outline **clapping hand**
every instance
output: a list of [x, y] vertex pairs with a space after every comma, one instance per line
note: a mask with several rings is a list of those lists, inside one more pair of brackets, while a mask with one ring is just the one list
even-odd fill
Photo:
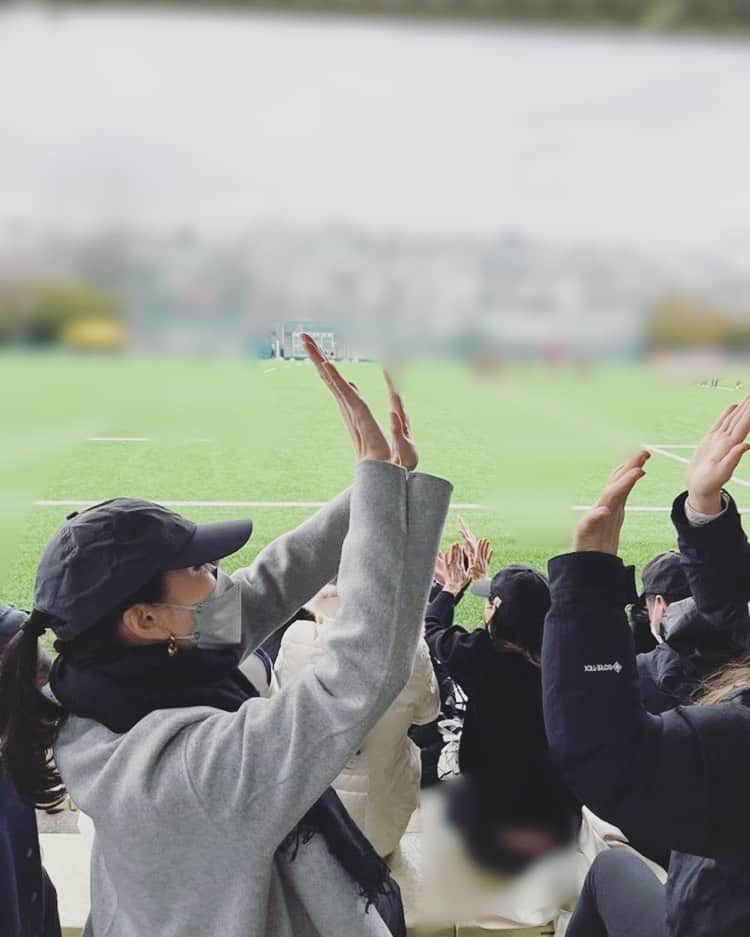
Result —
[[461, 544], [455, 543], [446, 551], [442, 555], [444, 572], [443, 591], [448, 592], [456, 596], [462, 592], [471, 579], [464, 565], [464, 553]]
[[698, 512], [709, 515], [719, 514], [722, 508], [721, 490], [731, 479], [742, 457], [750, 448], [745, 442], [750, 431], [750, 396], [739, 405], [733, 405], [726, 410], [704, 438], [694, 454], [687, 470], [688, 500], [691, 507]]
[[472, 580], [477, 580], [487, 578], [489, 574], [489, 568], [493, 553], [488, 540], [484, 538], [478, 540], [462, 516], [458, 516], [459, 530], [463, 543], [463, 548], [468, 560], [468, 573]]
[[645, 475], [644, 466], [651, 454], [642, 449], [623, 465], [617, 468], [610, 477], [603, 493], [592, 510], [586, 513], [578, 524], [575, 535], [573, 549], [577, 552], [600, 552], [617, 555], [627, 499], [637, 482]]
[[368, 405], [355, 386], [343, 378], [333, 362], [327, 359], [310, 335], [303, 333], [301, 337], [307, 354], [335, 398], [353, 442], [357, 461], [371, 459], [381, 461], [391, 461], [410, 470], [416, 467], [417, 455], [415, 446], [409, 435], [409, 424], [400, 395], [396, 393], [390, 378], [386, 375], [391, 399], [391, 419], [392, 441], [390, 445]]

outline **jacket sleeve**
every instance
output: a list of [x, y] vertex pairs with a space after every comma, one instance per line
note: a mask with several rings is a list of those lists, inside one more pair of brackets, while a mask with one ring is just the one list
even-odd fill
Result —
[[469, 632], [460, 626], [453, 625], [453, 614], [457, 598], [450, 593], [443, 591], [427, 606], [425, 618], [425, 637], [432, 655], [444, 665], [450, 676], [469, 695], [473, 690], [477, 675], [476, 659], [481, 632]]
[[261, 551], [251, 565], [235, 571], [230, 578], [241, 583], [243, 626], [243, 656], [247, 656], [269, 636], [284, 624], [338, 572], [342, 548], [349, 526], [350, 490], [345, 490], [305, 522], [292, 531], [276, 539]]
[[627, 591], [623, 581], [624, 567], [618, 558], [600, 553], [577, 553], [556, 558], [549, 563], [552, 605], [545, 625], [542, 666], [545, 723], [551, 749], [559, 759], [570, 788], [596, 814], [620, 827], [628, 836], [680, 851], [709, 856], [724, 848], [717, 832], [715, 794], [705, 757], [706, 748], [688, 714], [693, 710], [678, 708], [658, 717], [645, 712], [639, 699], [638, 680], [632, 637], [624, 612]]
[[430, 656], [429, 650], [424, 640], [419, 641], [412, 676], [406, 689], [413, 689], [412, 710], [412, 725], [427, 725], [439, 716], [441, 704], [439, 691]]
[[684, 493], [675, 500], [672, 513], [672, 519], [677, 532], [681, 558], [699, 613], [713, 630], [742, 645], [746, 645], [750, 639], [750, 620], [747, 603], [750, 596], [750, 549], [734, 499], [726, 493], [727, 508], [720, 516], [705, 525], [693, 526], [687, 519], [685, 509], [688, 493]]
[[342, 553], [338, 584], [341, 601], [336, 624], [323, 638], [323, 655], [311, 666], [304, 668], [274, 698], [249, 700], [235, 713], [213, 713], [182, 732], [180, 743], [190, 784], [204, 811], [231, 836], [246, 836], [250, 828], [257, 843], [275, 848], [339, 774], [354, 751], [409, 680], [421, 631], [430, 580], [452, 489], [446, 481], [418, 474], [408, 476], [402, 468], [383, 462], [366, 461], [358, 465], [351, 500], [351, 522]]

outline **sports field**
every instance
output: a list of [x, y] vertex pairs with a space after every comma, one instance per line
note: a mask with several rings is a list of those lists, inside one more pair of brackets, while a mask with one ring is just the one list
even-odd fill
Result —
[[[255, 521], [252, 543], [225, 564], [228, 569], [249, 561], [263, 545], [301, 521], [350, 482], [353, 466], [352, 448], [336, 406], [310, 365], [301, 362], [111, 359], [7, 355], [0, 358], [0, 387], [4, 404], [0, 477], [3, 492], [2, 599], [29, 606], [36, 561], [48, 536], [70, 510], [115, 496], [131, 495], [168, 503], [198, 522], [250, 514]], [[623, 537], [622, 555], [638, 565], [675, 543], [667, 509], [684, 484], [684, 458], [722, 408], [744, 396], [733, 385], [747, 374], [726, 375], [718, 389], [699, 388], [686, 380], [665, 379], [639, 367], [605, 367], [585, 373], [528, 366], [509, 367], [493, 377], [478, 377], [456, 364], [431, 363], [406, 366], [398, 375], [421, 454], [420, 469], [449, 478], [454, 484], [454, 508], [445, 531], [444, 544], [456, 538], [455, 514], [462, 513], [478, 535], [489, 536], [496, 550], [494, 565], [523, 560], [543, 567], [550, 555], [567, 549], [579, 507], [595, 499], [608, 474], [632, 449], [644, 443], [656, 447], [645, 478], [634, 493]], [[342, 364], [342, 369], [386, 420], [387, 398], [379, 367], [373, 364]], [[741, 506], [750, 507], [750, 456], [732, 488]], [[462, 605], [457, 619], [470, 627], [480, 622], [480, 600], [472, 599]]]

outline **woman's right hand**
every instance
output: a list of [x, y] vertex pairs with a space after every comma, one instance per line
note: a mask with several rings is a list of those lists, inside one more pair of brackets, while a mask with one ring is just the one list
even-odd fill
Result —
[[343, 378], [334, 364], [326, 358], [311, 336], [303, 332], [301, 336], [307, 354], [336, 400], [353, 441], [357, 461], [369, 460], [391, 462], [391, 446], [366, 402], [361, 396], [355, 387]]

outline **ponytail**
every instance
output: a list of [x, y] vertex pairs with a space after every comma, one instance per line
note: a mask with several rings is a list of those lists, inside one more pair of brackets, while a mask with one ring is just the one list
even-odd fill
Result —
[[0, 663], [0, 755], [4, 767], [23, 801], [40, 809], [53, 810], [63, 802], [66, 792], [52, 758], [52, 748], [65, 715], [64, 710], [42, 693], [39, 686], [39, 637], [52, 621], [48, 615], [34, 610], [22, 628], [6, 645]]

